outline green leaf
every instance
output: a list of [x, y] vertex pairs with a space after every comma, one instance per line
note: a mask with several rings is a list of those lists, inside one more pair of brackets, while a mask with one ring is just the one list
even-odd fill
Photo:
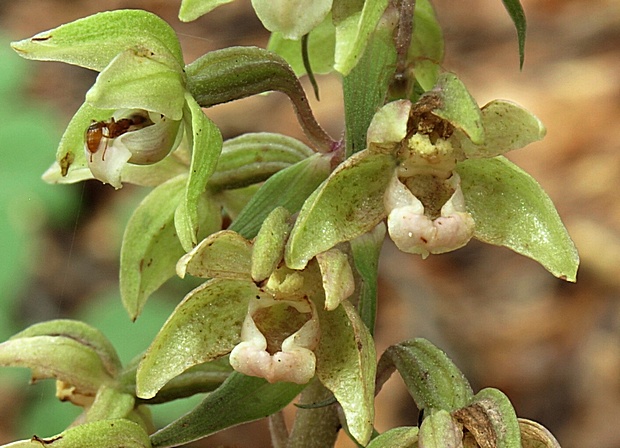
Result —
[[346, 131], [346, 150], [348, 155], [361, 151], [367, 147], [366, 137], [368, 128], [377, 110], [384, 105], [389, 87], [394, 78], [397, 56], [393, 38], [393, 29], [386, 26], [379, 26], [370, 39], [362, 57], [356, 65], [343, 80], [343, 85]]
[[304, 202], [319, 185], [328, 177], [330, 170], [330, 157], [316, 154], [315, 155], [285, 169], [270, 177], [246, 205], [229, 228], [237, 232], [246, 238], [250, 239], [255, 237], [262, 224], [268, 215], [274, 208], [281, 206], [285, 208], [292, 214], [297, 213], [301, 208]]
[[252, 249], [251, 243], [237, 233], [229, 230], [223, 230], [208, 236], [191, 251], [182, 257], [177, 264], [177, 274], [183, 279], [187, 273], [194, 276], [204, 278], [234, 278], [242, 280], [250, 280]]
[[240, 342], [241, 327], [248, 309], [249, 300], [261, 294], [256, 285], [250, 281], [231, 279], [213, 279], [203, 284], [189, 293], [178, 306], [163, 326], [147, 351], [137, 371], [136, 388], [139, 398], [152, 398], [170, 380], [192, 366], [213, 360], [230, 352], [235, 345]]
[[473, 396], [472, 389], [463, 374], [449, 358], [445, 353], [423, 338], [418, 338], [391, 346], [382, 355], [377, 368], [382, 381], [387, 379], [396, 368], [404, 381], [418, 408], [431, 413], [437, 410], [443, 410], [450, 411], [461, 408], [469, 404]]
[[359, 283], [356, 288], [358, 296], [358, 311], [363, 321], [372, 334], [375, 326], [378, 285], [378, 270], [379, 258], [382, 246], [385, 239], [386, 229], [385, 225], [381, 223], [374, 229], [370, 232], [354, 239], [350, 241], [353, 259], [355, 267], [361, 278]]
[[226, 428], [266, 417], [279, 411], [294, 399], [303, 389], [305, 385], [282, 382], [271, 384], [261, 378], [247, 376], [234, 372], [222, 386], [207, 396], [194, 410], [150, 436], [153, 447], [169, 447], [181, 445], [202, 438]]
[[418, 441], [420, 447], [427, 448], [462, 448], [463, 431], [460, 426], [452, 417], [448, 411], [440, 410], [425, 418], [421, 424], [418, 436]]
[[143, 54], [139, 51], [130, 49], [118, 54], [101, 72], [95, 83], [86, 94], [86, 101], [99, 109], [142, 109], [158, 113], [176, 121], [181, 120], [185, 101], [185, 91], [182, 72], [172, 69], [166, 65]]
[[417, 447], [418, 437], [418, 427], [399, 427], [388, 430], [372, 440], [367, 446], [366, 448], [411, 448]]
[[200, 229], [199, 205], [202, 196], [206, 189], [207, 182], [214, 171], [222, 148], [222, 136], [217, 126], [205, 115], [200, 107], [189, 93], [186, 93], [186, 100], [187, 109], [184, 115], [189, 139], [192, 145], [192, 155], [189, 176], [184, 195], [175, 215], [175, 226], [182, 245], [186, 251], [190, 251], [198, 242], [198, 235], [206, 236], [205, 229]]
[[432, 6], [429, 0], [417, 0], [415, 5], [414, 18], [414, 30], [408, 54], [408, 59], [413, 62], [414, 74], [417, 81], [425, 91], [430, 90], [435, 84], [439, 75], [440, 65], [443, 59], [444, 49], [443, 33]]
[[432, 110], [433, 114], [447, 121], [455, 127], [463, 131], [474, 144], [482, 144], [485, 137], [481, 112], [476, 102], [468, 91], [463, 83], [452, 73], [444, 73], [439, 76], [437, 84], [427, 95], [437, 95], [440, 105]]
[[42, 438], [34, 436], [30, 439], [3, 445], [2, 448], [40, 448], [48, 445], [57, 448], [82, 448], [86, 447], [109, 448], [150, 448], [151, 444], [144, 428], [135, 422], [125, 419], [110, 419], [97, 421], [72, 427], [56, 436], [49, 438]]
[[116, 376], [121, 367], [121, 362], [116, 351], [110, 342], [102, 332], [95, 328], [83, 322], [74, 320], [63, 319], [59, 319], [35, 324], [18, 333], [11, 337], [11, 340], [35, 337], [38, 336], [57, 336], [71, 339], [95, 351], [101, 360], [106, 370], [112, 377]]
[[578, 253], [559, 216], [550, 198], [533, 178], [504, 157], [500, 156], [490, 159], [469, 160], [458, 164], [456, 170], [461, 177], [467, 211], [472, 215], [476, 225], [474, 237], [486, 243], [507, 247], [514, 251], [537, 261], [556, 277], [575, 282], [579, 260]]
[[[333, 72], [335, 44], [335, 29], [332, 22], [331, 15], [328, 15], [322, 23], [312, 30], [308, 36], [308, 54], [311, 68], [314, 74], [324, 74]], [[267, 48], [283, 57], [293, 69], [296, 75], [300, 77], [306, 74], [306, 68], [303, 61], [301, 40], [293, 40], [284, 38], [281, 33], [272, 33]]]
[[293, 269], [302, 269], [315, 255], [332, 247], [338, 243], [352, 239], [373, 229], [385, 216], [383, 196], [396, 165], [395, 159], [390, 155], [363, 151], [344, 161], [317, 190], [306, 200], [294, 226], [286, 247], [285, 258], [287, 266]]
[[524, 11], [520, 2], [520, 0], [502, 0], [504, 5], [515, 25], [517, 33], [520, 59], [520, 68], [522, 68], [524, 61], [524, 52], [526, 33], [526, 19]]
[[334, 68], [344, 76], [348, 75], [361, 58], [368, 43], [370, 37], [388, 5], [388, 0], [369, 0], [364, 2], [362, 9], [355, 11], [349, 10], [350, 14], [346, 16], [335, 17], [336, 21], [336, 36], [335, 59]]
[[234, 0], [182, 0], [179, 12], [179, 19], [184, 22], [189, 22], [195, 20], [201, 16], [207, 14], [218, 6], [232, 2]]
[[472, 434], [480, 446], [491, 446], [499, 448], [522, 448], [519, 423], [513, 407], [506, 395], [497, 389], [487, 388], [477, 393], [469, 405], [453, 412], [453, 416]]
[[13, 49], [26, 59], [63, 62], [101, 71], [120, 53], [130, 49], [143, 51], [150, 58], [163, 63], [172, 69], [180, 72], [183, 64], [182, 52], [175, 31], [164, 21], [154, 14], [141, 10], [117, 10], [98, 13], [38, 34], [28, 39], [12, 43]]
[[316, 352], [317, 362], [317, 375], [323, 385], [332, 392], [342, 407], [350, 434], [363, 445], [369, 442], [373, 429], [376, 356], [373, 338], [352, 305], [346, 300], [335, 311], [325, 311], [323, 304], [316, 304], [321, 326], [321, 338]]
[[279, 171], [311, 156], [315, 153], [303, 143], [295, 139], [281, 134], [266, 133], [247, 133], [235, 138], [224, 141], [222, 151], [215, 170], [208, 183], [209, 187], [214, 190], [239, 188], [263, 181]]
[[144, 305], [149, 296], [167, 280], [175, 275], [175, 266], [178, 260], [185, 252], [179, 242], [174, 225], [174, 215], [183, 194], [187, 179], [186, 174], [175, 178], [163, 184], [151, 191], [136, 209], [127, 224], [123, 238], [120, 257], [120, 291], [123, 304], [133, 321], [139, 316]]

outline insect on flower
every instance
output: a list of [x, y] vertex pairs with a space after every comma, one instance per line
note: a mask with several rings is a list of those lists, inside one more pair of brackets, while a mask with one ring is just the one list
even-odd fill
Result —
[[93, 155], [101, 149], [102, 140], [104, 144], [102, 160], [105, 160], [105, 153], [107, 149], [109, 140], [116, 138], [131, 130], [132, 127], [139, 128], [151, 124], [149, 118], [139, 114], [135, 114], [129, 117], [121, 119], [117, 121], [113, 118], [105, 121], [93, 121], [87, 130], [85, 136], [86, 148], [90, 154], [90, 162], [93, 161]]

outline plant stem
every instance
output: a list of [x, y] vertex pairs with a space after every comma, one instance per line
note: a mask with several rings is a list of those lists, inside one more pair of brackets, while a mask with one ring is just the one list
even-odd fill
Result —
[[288, 432], [282, 411], [276, 413], [269, 416], [269, 428], [271, 436], [273, 448], [286, 448], [288, 443]]
[[[293, 428], [289, 439], [288, 448], [326, 448], [333, 447], [336, 441], [338, 433], [341, 427], [336, 406], [338, 405], [334, 403], [330, 405], [308, 409], [298, 409]], [[304, 404], [321, 403], [330, 397], [331, 393], [315, 378], [302, 393], [300, 402]]]

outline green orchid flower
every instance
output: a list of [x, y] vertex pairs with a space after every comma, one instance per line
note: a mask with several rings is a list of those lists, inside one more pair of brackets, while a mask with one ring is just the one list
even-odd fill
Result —
[[[100, 72], [95, 83], [86, 94], [85, 101], [70, 122], [61, 140], [56, 156], [56, 162], [43, 177], [50, 182], [70, 183], [90, 178], [96, 178], [117, 188], [121, 188], [123, 182], [145, 184], [145, 178], [163, 171], [168, 172], [168, 179], [180, 171], [181, 161], [166, 157], [186, 139], [194, 153], [207, 151], [202, 129], [214, 128], [187, 90], [183, 59], [178, 39], [170, 26], [154, 14], [138, 10], [120, 10], [100, 13], [81, 19], [12, 44], [15, 51], [25, 58], [37, 60], [66, 62]], [[148, 165], [142, 169], [135, 169], [142, 165]]]

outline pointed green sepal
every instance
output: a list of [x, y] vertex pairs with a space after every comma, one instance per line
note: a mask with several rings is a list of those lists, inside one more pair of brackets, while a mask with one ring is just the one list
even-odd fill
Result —
[[179, 12], [179, 19], [184, 22], [188, 22], [193, 21], [202, 16], [208, 13], [220, 5], [226, 4], [231, 2], [234, 0], [182, 0]]
[[277, 267], [283, 258], [285, 243], [290, 231], [291, 225], [289, 221], [291, 217], [290, 212], [283, 207], [277, 207], [269, 214], [256, 237], [253, 246], [251, 258], [251, 274], [252, 278], [256, 283], [265, 280]]

